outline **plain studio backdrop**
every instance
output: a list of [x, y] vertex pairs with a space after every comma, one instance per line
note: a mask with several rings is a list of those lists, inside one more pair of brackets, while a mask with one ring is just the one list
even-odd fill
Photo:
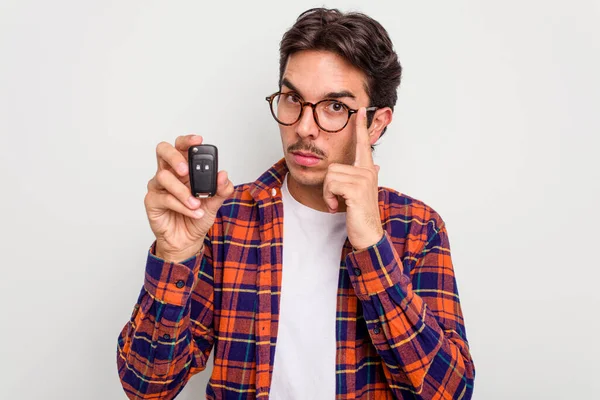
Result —
[[[278, 130], [264, 97], [277, 90], [279, 40], [303, 10], [324, 4], [313, 1], [225, 2], [177, 1], [1, 1], [0, 6], [0, 102], [1, 162], [0, 386], [2, 399], [125, 399], [116, 371], [116, 338], [129, 317], [143, 281], [147, 251], [154, 238], [148, 224], [143, 203], [147, 182], [156, 172], [155, 146], [162, 141], [174, 142], [177, 136], [197, 132], [219, 148], [221, 169], [226, 169], [235, 185], [254, 180], [283, 155]], [[474, 399], [598, 399], [597, 378], [599, 373], [598, 214], [600, 167], [596, 159], [600, 142], [600, 7], [598, 1], [507, 1], [498, 2], [330, 1], [325, 6], [362, 11], [378, 20], [389, 32], [404, 68], [394, 120], [374, 153], [381, 170], [379, 183], [421, 200], [438, 211], [447, 224], [469, 341], [477, 371]], [[192, 378], [179, 399], [203, 399], [210, 368]]]

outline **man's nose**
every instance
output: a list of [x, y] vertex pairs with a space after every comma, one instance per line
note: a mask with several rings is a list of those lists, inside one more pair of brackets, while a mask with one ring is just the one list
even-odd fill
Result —
[[302, 115], [296, 126], [296, 133], [301, 137], [307, 137], [311, 136], [315, 139], [319, 134], [319, 127], [316, 122], [313, 113], [313, 109], [310, 105], [306, 104], [303, 109]]

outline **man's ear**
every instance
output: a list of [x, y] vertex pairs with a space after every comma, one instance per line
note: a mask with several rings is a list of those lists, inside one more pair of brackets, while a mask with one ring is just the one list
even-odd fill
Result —
[[375, 111], [372, 122], [368, 129], [370, 138], [370, 143], [373, 144], [378, 140], [382, 133], [384, 129], [391, 123], [393, 115], [393, 110], [389, 107], [385, 107]]

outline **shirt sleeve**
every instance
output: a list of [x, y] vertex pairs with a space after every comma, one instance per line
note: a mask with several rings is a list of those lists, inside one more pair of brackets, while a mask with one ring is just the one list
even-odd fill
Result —
[[168, 262], [155, 256], [155, 241], [149, 249], [146, 266], [144, 283], [130, 319], [119, 334], [117, 348], [117, 363], [120, 379], [126, 395], [131, 399], [172, 399], [181, 391], [191, 376], [204, 369], [214, 342], [213, 329], [213, 267], [212, 248], [209, 240], [205, 239], [203, 246], [194, 256], [180, 263]]
[[[355, 291], [362, 304], [364, 316], [372, 342], [383, 361], [385, 375], [389, 386], [399, 398], [404, 398], [403, 393], [412, 392], [411, 398], [426, 399], [470, 399], [472, 395], [475, 372], [467, 341], [450, 251], [448, 236], [444, 222], [440, 218], [431, 220], [425, 227], [423, 235], [426, 239], [417, 254], [405, 256], [403, 264], [387, 229], [378, 243], [366, 249], [348, 254], [346, 264]], [[393, 233], [396, 228], [392, 227], [388, 230]]]

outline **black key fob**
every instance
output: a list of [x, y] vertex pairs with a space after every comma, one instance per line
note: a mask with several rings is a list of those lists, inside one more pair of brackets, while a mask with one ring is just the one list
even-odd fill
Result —
[[217, 189], [218, 157], [217, 148], [213, 145], [203, 144], [192, 146], [188, 149], [188, 157], [190, 180], [190, 184], [192, 195], [197, 198], [205, 198], [215, 196]]

